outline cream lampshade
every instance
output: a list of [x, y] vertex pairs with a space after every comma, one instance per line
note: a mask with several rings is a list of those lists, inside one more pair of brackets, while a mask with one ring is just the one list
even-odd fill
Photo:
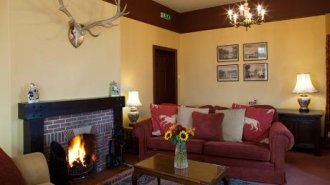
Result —
[[139, 94], [138, 91], [130, 91], [128, 95], [128, 100], [126, 105], [129, 107], [130, 107], [130, 111], [128, 113], [128, 117], [131, 123], [130, 122], [130, 126], [134, 126], [136, 123], [139, 117], [139, 112], [137, 110], [137, 106], [141, 106], [142, 105], [139, 98]]
[[306, 74], [300, 73], [302, 74], [297, 74], [297, 81], [295, 87], [292, 92], [295, 93], [300, 94], [299, 99], [298, 97], [298, 102], [300, 106], [299, 112], [307, 112], [309, 111], [308, 106], [310, 102], [310, 97], [307, 95], [310, 93], [314, 93], [318, 91], [314, 88], [314, 87], [311, 81], [310, 74]]

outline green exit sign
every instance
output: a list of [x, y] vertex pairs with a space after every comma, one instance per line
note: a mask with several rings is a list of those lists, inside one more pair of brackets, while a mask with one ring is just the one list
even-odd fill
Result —
[[172, 18], [173, 17], [169, 14], [164, 12], [161, 12], [160, 15], [160, 17], [166, 20], [170, 21]]

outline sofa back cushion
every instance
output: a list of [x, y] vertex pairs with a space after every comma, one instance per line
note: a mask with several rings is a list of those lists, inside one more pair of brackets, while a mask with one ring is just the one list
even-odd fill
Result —
[[164, 135], [167, 130], [174, 124], [176, 123], [177, 119], [177, 115], [178, 109], [176, 105], [161, 105], [151, 104], [150, 107], [152, 122], [153, 130], [152, 135], [161, 136], [159, 135]]
[[197, 112], [193, 112], [192, 115], [192, 119], [193, 123], [192, 124], [193, 128], [195, 128], [195, 134], [194, 138], [199, 139], [210, 140], [217, 141], [221, 141], [223, 140], [222, 133], [222, 122], [224, 117], [223, 113], [208, 114]]
[[209, 108], [197, 108], [181, 106], [178, 109], [178, 116], [177, 123], [182, 125], [183, 127], [188, 128], [192, 128], [192, 113], [195, 112], [205, 113], [205, 114], [209, 113]]
[[232, 109], [229, 109], [225, 110], [216, 110], [216, 113], [222, 113], [224, 114], [224, 118], [222, 124], [222, 133], [224, 141], [241, 142], [242, 142], [243, 132], [244, 123], [245, 113], [245, 109], [236, 109], [238, 110]]
[[242, 105], [237, 104], [233, 104], [232, 107], [235, 109], [246, 109], [245, 116], [243, 132], [243, 139], [247, 141], [251, 141], [258, 142], [268, 143], [269, 132], [275, 111], [275, 109], [270, 109], [258, 108]]
[[26, 184], [19, 170], [11, 158], [0, 148], [0, 184], [3, 185], [26, 185]]

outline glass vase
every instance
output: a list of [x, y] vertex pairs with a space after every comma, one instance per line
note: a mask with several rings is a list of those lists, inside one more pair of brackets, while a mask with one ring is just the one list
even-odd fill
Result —
[[174, 167], [180, 169], [188, 168], [187, 152], [186, 149], [186, 143], [177, 143], [176, 145], [175, 152], [174, 163]]

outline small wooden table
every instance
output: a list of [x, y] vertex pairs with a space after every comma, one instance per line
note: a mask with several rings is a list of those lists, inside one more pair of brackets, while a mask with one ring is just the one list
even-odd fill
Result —
[[132, 184], [137, 185], [137, 181], [140, 176], [144, 175], [148, 175], [157, 177], [158, 183], [160, 185], [160, 179], [164, 179], [182, 184], [193, 185], [207, 184], [214, 185], [221, 180], [225, 183], [223, 184], [228, 185], [227, 172], [227, 167], [214, 164], [207, 163], [190, 160], [188, 160], [188, 165], [189, 165], [187, 169], [178, 169], [174, 168], [174, 157], [161, 154], [157, 154], [153, 156], [134, 165], [134, 171], [132, 177]]

